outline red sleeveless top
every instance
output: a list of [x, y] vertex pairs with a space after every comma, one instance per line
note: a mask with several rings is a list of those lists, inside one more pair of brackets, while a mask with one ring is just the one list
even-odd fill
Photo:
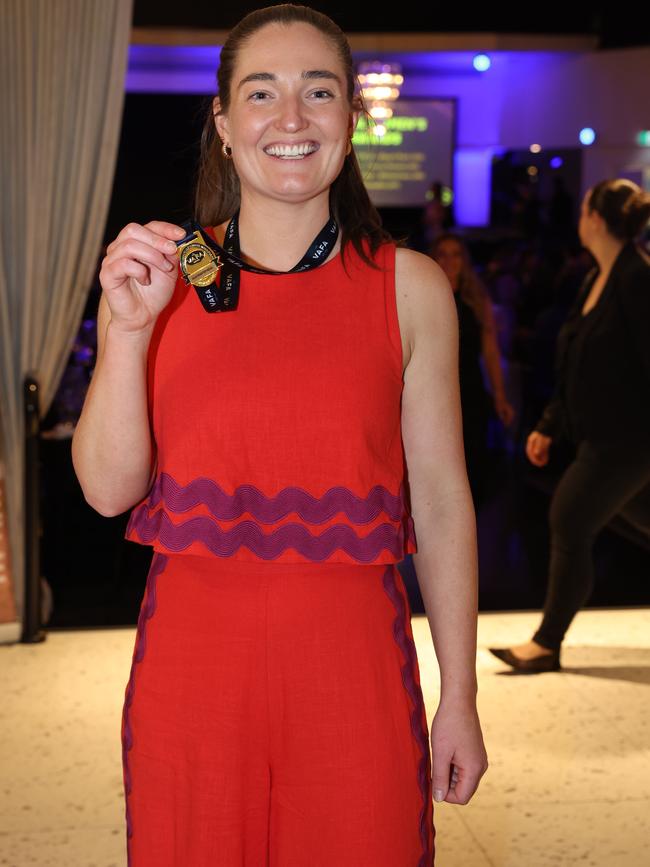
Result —
[[170, 305], [159, 316], [150, 345], [148, 363], [149, 404], [157, 458], [157, 477], [147, 497], [133, 509], [126, 531], [127, 539], [153, 546], [156, 551], [255, 560], [374, 563], [398, 562], [417, 549], [410, 509], [400, 422], [403, 360], [395, 293], [395, 244], [383, 244], [374, 256], [379, 269], [370, 268], [349, 245], [344, 264], [340, 253], [313, 270], [281, 276], [241, 272], [240, 297], [236, 311], [208, 314], [193, 289], [179, 277]]

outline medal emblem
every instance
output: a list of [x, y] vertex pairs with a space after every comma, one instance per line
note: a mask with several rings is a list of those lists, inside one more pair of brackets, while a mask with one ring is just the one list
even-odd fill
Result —
[[197, 287], [205, 287], [215, 282], [219, 271], [222, 266], [219, 256], [208, 246], [204, 243], [200, 232], [195, 232], [193, 237], [179, 244], [179, 253], [180, 267], [185, 281]]

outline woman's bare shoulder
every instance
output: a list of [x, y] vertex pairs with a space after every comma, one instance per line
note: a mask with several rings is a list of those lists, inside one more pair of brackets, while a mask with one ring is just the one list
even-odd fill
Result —
[[450, 286], [447, 278], [441, 267], [430, 257], [422, 253], [407, 248], [397, 247], [396, 252], [396, 286], [399, 291], [411, 291], [418, 295], [422, 294], [427, 295], [450, 291]]
[[395, 277], [396, 295], [400, 325], [409, 348], [408, 357], [410, 361], [418, 343], [423, 345], [430, 340], [435, 340], [440, 329], [447, 331], [457, 327], [456, 308], [453, 299], [453, 292], [447, 277], [441, 267], [430, 256], [405, 248], [396, 248]]

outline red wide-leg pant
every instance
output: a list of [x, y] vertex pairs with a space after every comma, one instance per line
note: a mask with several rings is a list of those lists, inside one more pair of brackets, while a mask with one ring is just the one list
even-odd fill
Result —
[[397, 566], [326, 563], [243, 562], [230, 558], [155, 554], [140, 613], [131, 674], [126, 691], [122, 729], [129, 867], [431, 867], [435, 860], [429, 736], [406, 592]]

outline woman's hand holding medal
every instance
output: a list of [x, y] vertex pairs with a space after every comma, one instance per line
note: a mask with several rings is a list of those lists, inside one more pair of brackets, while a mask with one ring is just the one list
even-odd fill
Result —
[[107, 254], [102, 263], [99, 279], [110, 310], [112, 327], [125, 332], [141, 332], [152, 327], [160, 313], [171, 300], [178, 274], [177, 242], [186, 234], [180, 226], [162, 221], [153, 221], [144, 225], [129, 223], [107, 248]]

